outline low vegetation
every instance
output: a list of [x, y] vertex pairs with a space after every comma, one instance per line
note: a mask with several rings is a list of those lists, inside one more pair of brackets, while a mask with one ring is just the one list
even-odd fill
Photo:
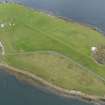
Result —
[[[89, 94], [105, 96], [105, 65], [102, 66], [94, 61], [92, 54], [91, 49], [92, 46], [103, 45], [105, 44], [105, 37], [98, 32], [95, 31], [88, 27], [85, 27], [79, 24], [78, 23], [65, 21], [59, 18], [52, 16], [48, 16], [47, 14], [29, 9], [23, 6], [22, 6], [15, 4], [0, 4], [0, 23], [3, 24], [7, 24], [2, 28], [0, 28], [0, 40], [5, 50], [5, 55], [2, 55], [0, 60], [1, 62], [17, 68], [23, 70], [33, 73], [38, 76], [39, 76], [44, 79], [55, 85], [71, 90], [72, 89], [81, 91]], [[13, 24], [15, 25], [9, 25], [9, 23]]]

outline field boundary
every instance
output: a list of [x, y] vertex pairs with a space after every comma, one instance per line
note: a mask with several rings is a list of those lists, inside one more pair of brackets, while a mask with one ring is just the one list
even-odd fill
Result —
[[53, 53], [64, 57], [70, 61], [71, 61], [75, 64], [82, 68], [92, 75], [93, 75], [98, 79], [104, 82], [105, 84], [105, 78], [102, 77], [96, 73], [92, 70], [90, 70], [86, 67], [76, 62], [76, 61], [69, 57], [64, 55], [64, 54], [54, 51], [42, 51], [44, 50], [40, 51], [42, 50], [38, 51], [29, 52], [25, 52], [21, 53], [23, 52], [19, 53], [8, 53], [5, 55], [33, 55], [39, 52], [42, 53], [50, 53], [48, 54]]

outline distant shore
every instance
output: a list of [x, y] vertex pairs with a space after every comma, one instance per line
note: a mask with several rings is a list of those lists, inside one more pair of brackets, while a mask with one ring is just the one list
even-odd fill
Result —
[[41, 78], [33, 74], [26, 71], [23, 71], [15, 68], [8, 65], [2, 64], [0, 64], [0, 68], [13, 75], [15, 75], [17, 79], [28, 82], [30, 85], [36, 86], [36, 84], [40, 86], [44, 89], [46, 89], [60, 96], [62, 96], [66, 98], [74, 98], [89, 102], [96, 103], [99, 105], [104, 105], [105, 103], [105, 97], [94, 96], [86, 94], [76, 90], [69, 90], [62, 88], [59, 87], [50, 83], [45, 80], [44, 80]]
[[[78, 21], [71, 18], [66, 17], [58, 15], [55, 13], [51, 11], [40, 9], [35, 9], [31, 7], [28, 6], [28, 9], [29, 8], [33, 10], [37, 10], [36, 11], [44, 13], [48, 15], [49, 16], [53, 16], [68, 22], [69, 21], [70, 22], [77, 23], [83, 26], [88, 27], [91, 29], [96, 31], [100, 33], [105, 36], [105, 32], [103, 31], [99, 28], [93, 25], [83, 22]], [[26, 7], [27, 7], [24, 3], [19, 2], [11, 0], [3, 0], [5, 1], [1, 1], [0, 3], [12, 3], [22, 5]]]

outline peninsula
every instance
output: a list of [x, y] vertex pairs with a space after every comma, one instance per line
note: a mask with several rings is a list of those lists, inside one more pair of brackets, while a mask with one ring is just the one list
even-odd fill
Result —
[[[21, 70], [22, 72], [26, 72], [30, 73], [55, 86], [59, 87], [59, 89], [65, 89], [70, 92], [74, 94], [76, 90], [78, 95], [79, 95], [83, 93], [88, 94], [89, 96], [93, 96], [102, 97], [104, 100], [105, 94], [105, 68], [104, 61], [103, 59], [103, 64], [98, 63], [93, 55], [94, 54], [96, 54], [97, 46], [104, 46], [105, 44], [105, 36], [90, 27], [84, 26], [78, 23], [64, 20], [55, 16], [52, 16], [42, 12], [33, 10], [18, 4], [12, 4], [6, 3], [8, 4], [0, 4], [0, 59], [0, 63], [3, 65], [8, 65], [8, 67], [12, 67]], [[97, 58], [98, 60], [98, 55]]]

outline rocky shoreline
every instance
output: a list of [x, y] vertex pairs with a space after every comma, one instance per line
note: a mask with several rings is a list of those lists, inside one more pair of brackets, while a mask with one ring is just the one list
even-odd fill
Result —
[[37, 86], [41, 86], [41, 88], [46, 89], [54, 93], [55, 94], [60, 95], [58, 96], [62, 96], [66, 98], [73, 98], [80, 99], [80, 100], [89, 102], [93, 103], [97, 105], [105, 105], [105, 97], [102, 97], [91, 95], [86, 94], [76, 90], [69, 90], [61, 88], [50, 83], [45, 80], [44, 80], [41, 78], [33, 74], [26, 71], [23, 71], [15, 68], [8, 65], [2, 64], [0, 64], [0, 68], [4, 70], [12, 75], [16, 76], [16, 78], [21, 80], [24, 81], [25, 81], [34, 86], [36, 86], [37, 83]]

